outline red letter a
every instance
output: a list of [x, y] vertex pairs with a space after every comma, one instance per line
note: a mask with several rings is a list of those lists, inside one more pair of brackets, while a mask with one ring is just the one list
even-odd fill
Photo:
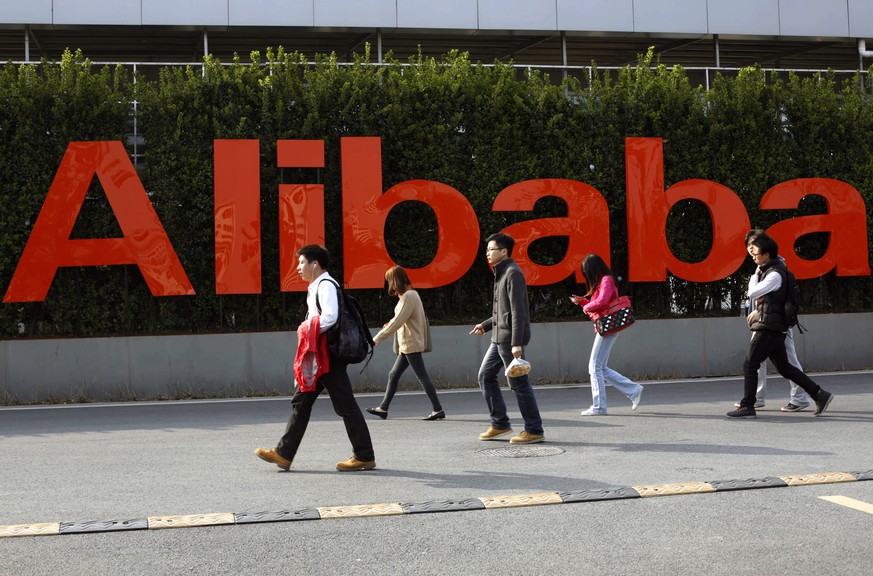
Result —
[[[775, 224], [766, 231], [779, 243], [779, 252], [798, 279], [815, 278], [823, 275], [836, 268], [837, 276], [870, 276], [867, 239], [866, 210], [863, 198], [857, 190], [848, 184], [838, 180], [822, 178], [804, 178], [781, 183], [768, 190], [760, 202], [763, 209], [796, 209], [803, 198], [809, 195], [819, 195], [825, 199], [828, 209], [827, 214], [795, 217]], [[830, 235], [827, 251], [818, 260], [806, 260], [797, 255], [793, 247], [800, 236], [818, 232], [826, 232]]]
[[[154, 296], [191, 295], [194, 291], [124, 148], [120, 141], [82, 142], [69, 144], [5, 296], [4, 302], [44, 301], [58, 268], [64, 266], [97, 266], [136, 263]], [[119, 238], [70, 240], [70, 236], [95, 172], [125, 237]]]

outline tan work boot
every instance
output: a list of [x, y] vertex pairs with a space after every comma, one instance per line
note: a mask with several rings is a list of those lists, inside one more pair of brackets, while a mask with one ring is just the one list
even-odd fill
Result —
[[276, 464], [280, 469], [289, 470], [292, 464], [292, 461], [286, 459], [277, 453], [275, 449], [269, 449], [257, 448], [255, 452], [258, 457], [268, 462]]
[[510, 443], [515, 444], [529, 444], [542, 442], [544, 439], [544, 435], [539, 435], [530, 433], [525, 430], [518, 435], [510, 439]]
[[512, 429], [497, 429], [493, 427], [489, 427], [485, 432], [479, 435], [479, 439], [485, 441], [489, 440], [493, 440], [512, 433]]
[[375, 461], [362, 461], [353, 456], [349, 460], [337, 463], [335, 468], [339, 471], [350, 471], [371, 470], [377, 467]]

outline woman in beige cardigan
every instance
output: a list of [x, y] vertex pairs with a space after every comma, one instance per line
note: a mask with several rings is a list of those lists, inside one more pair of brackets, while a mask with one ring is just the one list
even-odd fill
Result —
[[396, 333], [396, 342], [395, 351], [397, 358], [388, 376], [386, 391], [380, 406], [366, 409], [369, 413], [387, 419], [389, 406], [396, 392], [400, 378], [408, 366], [411, 367], [431, 402], [433, 411], [423, 420], [437, 420], [445, 418], [445, 414], [441, 406], [434, 386], [426, 370], [422, 355], [426, 351], [427, 341], [427, 321], [421, 300], [418, 294], [413, 288], [404, 269], [395, 265], [386, 272], [385, 277], [388, 284], [389, 294], [398, 296], [399, 301], [395, 308], [394, 316], [374, 338], [376, 345]]

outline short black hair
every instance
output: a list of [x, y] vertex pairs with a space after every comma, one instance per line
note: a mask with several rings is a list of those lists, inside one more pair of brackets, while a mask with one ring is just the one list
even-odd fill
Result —
[[778, 245], [776, 241], [765, 233], [763, 233], [751, 239], [751, 244], [757, 248], [761, 254], [767, 253], [771, 259], [775, 259], [779, 257], [778, 250]]
[[311, 244], [301, 247], [296, 253], [297, 257], [302, 256], [309, 262], [317, 261], [323, 270], [327, 270], [330, 264], [330, 258], [328, 250], [324, 247], [316, 244]]
[[760, 228], [756, 228], [747, 232], [745, 236], [745, 246], [748, 246], [752, 239], [766, 232]]
[[511, 257], [515, 242], [514, 238], [507, 234], [502, 232], [500, 233], [495, 233], [489, 236], [486, 240], [486, 244], [493, 241], [501, 249], [506, 249], [508, 257]]

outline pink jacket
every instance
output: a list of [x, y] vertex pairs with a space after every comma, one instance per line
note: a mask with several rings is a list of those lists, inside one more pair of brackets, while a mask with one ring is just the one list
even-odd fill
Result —
[[297, 330], [298, 344], [294, 362], [294, 377], [296, 386], [303, 392], [315, 391], [318, 378], [329, 372], [329, 358], [326, 335], [319, 335], [320, 321], [320, 315], [316, 315], [301, 323]]
[[603, 277], [593, 294], [590, 300], [583, 297], [583, 311], [589, 316], [592, 321], [597, 320], [615, 299], [618, 298], [618, 289], [612, 277], [607, 275]]

